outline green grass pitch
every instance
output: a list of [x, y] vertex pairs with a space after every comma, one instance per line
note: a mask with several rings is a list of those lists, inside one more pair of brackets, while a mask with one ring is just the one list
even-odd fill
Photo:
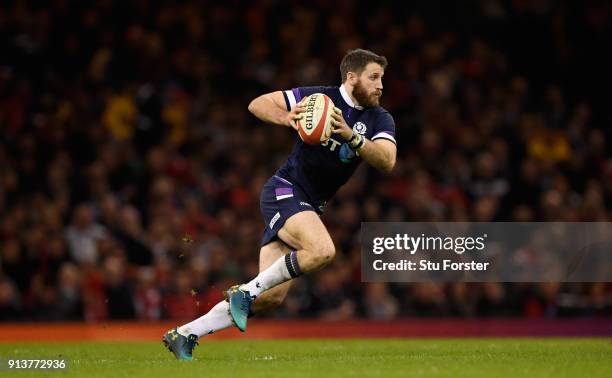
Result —
[[[316, 377], [513, 377], [612, 377], [612, 339], [563, 339], [559, 338], [541, 339], [485, 339], [345, 339], [256, 341], [252, 340], [212, 341], [203, 340], [194, 353], [196, 360], [191, 362], [177, 361], [159, 342], [139, 343], [96, 343], [92, 342], [50, 343], [22, 343], [0, 344], [0, 358], [51, 358], [60, 355], [70, 360], [68, 371], [49, 372], [44, 376], [63, 377], [158, 377], [170, 378], [187, 377]], [[2, 370], [0, 376], [20, 377], [41, 376], [40, 371], [25, 371], [13, 372]]]

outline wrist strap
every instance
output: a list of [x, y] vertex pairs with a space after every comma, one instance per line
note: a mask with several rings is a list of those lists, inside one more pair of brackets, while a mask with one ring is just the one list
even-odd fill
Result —
[[354, 151], [355, 151], [361, 148], [365, 143], [365, 137], [364, 137], [360, 134], [354, 131], [351, 139], [348, 143], [349, 147]]

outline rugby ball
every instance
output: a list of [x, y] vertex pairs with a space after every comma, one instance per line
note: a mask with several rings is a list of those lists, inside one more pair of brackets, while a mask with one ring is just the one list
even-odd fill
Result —
[[305, 98], [304, 102], [306, 109], [303, 115], [302, 119], [296, 121], [298, 133], [304, 143], [312, 145], [319, 145], [328, 140], [331, 136], [331, 115], [334, 110], [334, 105], [332, 101], [327, 95], [320, 93], [315, 93]]

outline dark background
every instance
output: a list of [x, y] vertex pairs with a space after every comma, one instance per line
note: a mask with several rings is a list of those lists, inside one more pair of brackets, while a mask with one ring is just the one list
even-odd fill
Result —
[[358, 232], [361, 221], [609, 221], [612, 214], [612, 183], [610, 89], [612, 4], [604, 1], [436, 1], [390, 2], [315, 1], [199, 2], [101, 0], [97, 1], [3, 1], [0, 13], [0, 320], [192, 319], [221, 300], [221, 290], [257, 274], [259, 239], [264, 226], [258, 208], [259, 189], [285, 158], [296, 136], [289, 130], [260, 123], [245, 110], [250, 100], [265, 92], [305, 85], [339, 85], [339, 61], [347, 50], [363, 46], [387, 57], [390, 62], [384, 80], [383, 105], [395, 116], [399, 157], [393, 174], [381, 175], [366, 166], [334, 197], [323, 218], [338, 248], [335, 264], [313, 276], [298, 280], [283, 309], [270, 316], [339, 319], [359, 317], [390, 319], [405, 316], [521, 316], [525, 317], [610, 316], [612, 310], [611, 284], [383, 284], [361, 284]]

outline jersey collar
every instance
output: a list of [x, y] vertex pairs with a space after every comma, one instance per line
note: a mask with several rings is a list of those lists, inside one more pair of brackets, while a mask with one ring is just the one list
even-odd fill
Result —
[[362, 110], [365, 109], [361, 106], [357, 105], [356, 106], [348, 94], [348, 93], [343, 83], [340, 87], [340, 92], [343, 99], [349, 106], [354, 108], [358, 110]]

